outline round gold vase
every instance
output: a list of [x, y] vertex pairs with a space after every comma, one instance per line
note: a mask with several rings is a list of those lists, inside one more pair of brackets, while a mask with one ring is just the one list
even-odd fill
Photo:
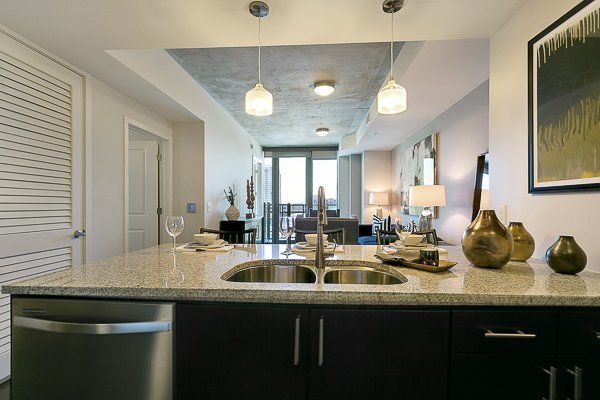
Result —
[[522, 222], [510, 222], [508, 228], [513, 238], [514, 245], [514, 249], [511, 261], [523, 262], [529, 259], [533, 255], [535, 248], [535, 242], [532, 236], [524, 227]]
[[575, 274], [583, 271], [587, 263], [587, 257], [583, 249], [578, 245], [573, 236], [561, 235], [558, 239], [546, 252], [546, 261], [550, 268], [559, 273], [564, 274]]
[[476, 218], [465, 231], [461, 241], [463, 252], [468, 260], [475, 266], [485, 268], [500, 268], [509, 262], [513, 253], [513, 239], [511, 233], [497, 218], [494, 210], [480, 210]]

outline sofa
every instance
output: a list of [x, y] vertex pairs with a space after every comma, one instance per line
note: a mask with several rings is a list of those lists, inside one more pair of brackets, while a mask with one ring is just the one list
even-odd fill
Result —
[[[354, 245], [358, 244], [359, 228], [358, 220], [353, 218], [333, 217], [328, 217], [328, 224], [324, 228], [325, 231], [332, 230], [340, 228], [344, 229], [345, 244], [350, 245]], [[295, 221], [295, 227], [297, 230], [308, 231], [316, 231], [317, 227], [317, 217], [297, 217]], [[300, 233], [296, 233], [296, 242], [304, 241], [304, 235]]]

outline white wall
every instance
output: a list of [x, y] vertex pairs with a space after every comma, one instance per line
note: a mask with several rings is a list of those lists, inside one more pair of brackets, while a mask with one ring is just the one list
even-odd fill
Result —
[[528, 194], [528, 163], [527, 42], [577, 4], [580, 0], [529, 0], [491, 37], [490, 88], [490, 196], [491, 206], [497, 209], [506, 204], [508, 211], [508, 219], [512, 221], [523, 221], [536, 240], [536, 257], [542, 257], [545, 251], [562, 232], [572, 234], [587, 253], [589, 270], [600, 271], [600, 248], [597, 243], [597, 234], [600, 223], [600, 192], [533, 195]]
[[[177, 122], [173, 124], [173, 214], [183, 216], [185, 223], [185, 230], [178, 238], [178, 242], [188, 242], [193, 240], [193, 234], [198, 232], [199, 228], [204, 225], [204, 214], [203, 210], [204, 198], [204, 122]], [[196, 213], [187, 213], [187, 203], [196, 203]]]
[[173, 136], [170, 122], [142, 106], [94, 78], [90, 78], [91, 98], [91, 183], [91, 199], [86, 206], [90, 209], [91, 221], [86, 225], [88, 246], [87, 262], [124, 253], [124, 224], [125, 218], [124, 187], [124, 120], [128, 117], [169, 137]]
[[350, 156], [339, 156], [338, 159], [338, 207], [340, 210], [340, 217], [349, 217], [350, 213]]
[[392, 181], [392, 150], [385, 150], [383, 151], [364, 151], [362, 157], [362, 180], [363, 184], [362, 203], [362, 223], [372, 224], [373, 216], [376, 212], [377, 206], [369, 204], [369, 193], [374, 192], [388, 192], [390, 199], [390, 205], [382, 206], [384, 218], [391, 213], [391, 193]]
[[[140, 50], [136, 51], [110, 51], [111, 55], [183, 106], [204, 122], [205, 169], [204, 196], [204, 223], [206, 227], [216, 228], [220, 220], [224, 218], [224, 213], [228, 205], [222, 191], [231, 185], [235, 185], [239, 195], [236, 202], [241, 214], [245, 214], [245, 183], [252, 173], [252, 155], [262, 158], [262, 148], [230, 114], [221, 107], [214, 99], [163, 50]], [[209, 202], [213, 211], [207, 211]]]
[[[477, 156], [487, 151], [488, 147], [488, 82], [485, 82], [424, 127], [414, 134], [405, 142], [395, 148], [393, 152], [393, 171], [392, 186], [394, 193], [394, 200], [399, 198], [398, 178], [400, 173], [401, 157], [405, 149], [411, 146], [433, 133], [438, 132], [438, 183], [446, 186], [446, 206], [438, 208], [440, 217], [434, 221], [438, 234], [446, 243], [459, 245], [462, 234], [471, 221], [473, 195], [476, 171]], [[397, 216], [397, 205], [395, 200], [392, 214]]]

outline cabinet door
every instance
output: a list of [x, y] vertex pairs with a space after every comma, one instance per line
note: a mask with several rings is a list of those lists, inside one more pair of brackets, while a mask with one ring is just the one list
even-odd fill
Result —
[[182, 399], [223, 400], [258, 399], [265, 400], [306, 399], [306, 392], [307, 324], [307, 311], [303, 309], [266, 307], [224, 306], [178, 305], [177, 310], [176, 343], [177, 347], [177, 398]]
[[446, 398], [449, 349], [449, 313], [445, 311], [384, 311], [362, 310], [311, 310], [311, 327], [312, 333], [310, 398], [331, 400], [374, 399], [422, 399], [433, 400]]
[[556, 399], [556, 386], [559, 372], [556, 368], [553, 356], [535, 355], [470, 354], [454, 354], [451, 361], [450, 398], [458, 400], [508, 400], [523, 400]]
[[559, 399], [584, 400], [600, 399], [600, 364], [600, 356], [596, 355], [575, 355], [571, 356], [560, 356], [559, 387], [560, 394]]

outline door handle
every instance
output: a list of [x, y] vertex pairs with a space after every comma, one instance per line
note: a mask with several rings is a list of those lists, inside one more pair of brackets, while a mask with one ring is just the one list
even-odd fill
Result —
[[556, 368], [551, 366], [549, 369], [543, 369], [543, 372], [549, 375], [549, 379], [548, 396], [547, 398], [543, 397], [544, 400], [556, 400], [556, 375], [557, 371]]
[[574, 384], [573, 399], [571, 400], [581, 400], [582, 396], [582, 374], [583, 370], [576, 366], [572, 370], [567, 368], [566, 371], [573, 376], [574, 380]]
[[297, 366], [299, 364], [300, 352], [300, 327], [301, 317], [299, 314], [296, 318], [295, 323], [294, 344], [294, 366]]
[[86, 235], [86, 231], [84, 230], [75, 230], [73, 233], [72, 237], [76, 239], [87, 236]]
[[487, 339], [534, 339], [538, 336], [533, 333], [526, 333], [520, 330], [516, 330], [516, 332], [512, 333], [497, 333], [492, 331], [488, 329], [483, 336]]
[[318, 366], [322, 366], [323, 365], [324, 357], [324, 316], [320, 316], [319, 327], [319, 335], [318, 356]]
[[79, 334], [102, 335], [121, 334], [144, 333], [154, 333], [172, 331], [172, 321], [152, 321], [100, 324], [80, 323], [62, 322], [50, 320], [26, 317], [16, 316], [13, 319], [13, 326], [35, 330], [59, 333], [68, 334]]

